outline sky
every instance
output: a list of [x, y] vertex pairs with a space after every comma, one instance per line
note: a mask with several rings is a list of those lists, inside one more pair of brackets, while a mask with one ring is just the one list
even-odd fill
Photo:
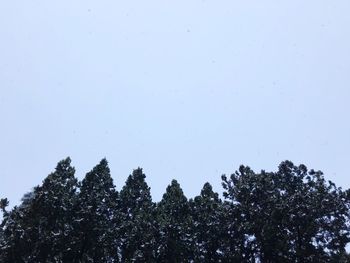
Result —
[[0, 2], [0, 197], [8, 197], [12, 205], [19, 204], [21, 197], [46, 177], [61, 159], [70, 156], [78, 178], [82, 179], [102, 158], [107, 157], [116, 188], [120, 190], [129, 174], [137, 167], [143, 167], [154, 200], [159, 201], [167, 186], [173, 178], [177, 179], [188, 198], [197, 195], [205, 182], [210, 182], [216, 191], [221, 193], [221, 174], [232, 174], [242, 163], [256, 170], [275, 171], [282, 160], [289, 160], [324, 172], [326, 178], [345, 188], [349, 188], [350, 110], [350, 4], [349, 0], [329, 1], [304, 0], [284, 1], [219, 1], [215, 0], [139, 1], [91, 1], [87, 0], [33, 1], [10, 0]]

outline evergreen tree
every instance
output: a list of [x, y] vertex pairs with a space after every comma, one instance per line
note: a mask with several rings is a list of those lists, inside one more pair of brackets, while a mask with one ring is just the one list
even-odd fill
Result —
[[311, 170], [308, 174], [305, 165], [295, 166], [287, 160], [281, 164], [277, 173], [267, 173], [263, 170], [260, 174], [256, 174], [248, 167], [241, 166], [239, 170], [228, 179], [223, 175], [224, 196], [232, 202], [234, 211], [240, 217], [241, 227], [245, 233], [247, 242], [249, 241], [250, 250], [260, 262], [327, 262], [344, 251], [345, 244], [349, 241], [349, 230], [347, 224], [349, 217], [347, 207], [349, 203], [348, 194], [331, 183], [327, 184], [323, 178], [322, 173]]
[[238, 217], [245, 235], [245, 241], [249, 247], [243, 249], [249, 254], [254, 254], [263, 262], [285, 262], [288, 258], [288, 249], [283, 222], [285, 213], [284, 208], [284, 202], [280, 198], [280, 193], [275, 181], [274, 174], [262, 171], [261, 174], [256, 174], [248, 167], [241, 166], [239, 170], [235, 174], [231, 175], [231, 181], [227, 181], [226, 177], [223, 176], [224, 188], [230, 192], [224, 193], [224, 196], [229, 197], [234, 203], [233, 209]]
[[193, 260], [193, 241], [190, 234], [192, 223], [189, 204], [179, 184], [176, 180], [173, 180], [167, 188], [165, 193], [157, 208], [158, 212], [158, 220], [160, 227], [160, 235], [158, 243], [157, 258], [158, 262], [188, 262]]
[[152, 201], [150, 189], [145, 180], [146, 177], [141, 168], [138, 168], [128, 177], [125, 185], [120, 192], [120, 198], [121, 202], [120, 211], [122, 222], [120, 230], [122, 241], [121, 247], [122, 261], [125, 262], [154, 262], [155, 258], [155, 234], [157, 230], [156, 228], [154, 203]]
[[2, 240], [0, 244], [0, 262], [34, 262], [33, 257], [33, 248], [38, 239], [37, 237], [38, 233], [37, 228], [37, 216], [31, 212], [34, 210], [31, 208], [32, 200], [26, 199], [26, 202], [24, 202], [26, 194], [22, 199], [22, 203], [19, 207], [15, 206], [10, 212], [4, 210], [4, 217], [1, 226], [3, 230], [3, 235]]
[[0, 228], [0, 245], [3, 238], [3, 226], [5, 222], [6, 217], [8, 216], [8, 212], [7, 212], [6, 208], [9, 204], [9, 202], [7, 198], [4, 198], [0, 199], [0, 217], [1, 221]]
[[2, 198], [4, 199], [0, 199], [1, 220], [0, 229], [0, 262], [2, 262], [4, 261], [4, 257], [3, 256], [4, 252], [3, 247], [5, 243], [4, 230], [4, 226], [8, 217], [8, 213], [6, 209], [6, 208], [9, 204], [9, 202], [7, 198]]
[[2, 219], [0, 226], [0, 262], [8, 263], [109, 262], [260, 262], [264, 263], [279, 262], [328, 262], [332, 263], [349, 262], [349, 256], [344, 248], [350, 241], [350, 190], [344, 191], [333, 183], [324, 179], [322, 172], [307, 169], [304, 165], [296, 166], [289, 161], [281, 162], [277, 172], [264, 172], [256, 173], [248, 167], [242, 166], [231, 177], [222, 176], [225, 201], [222, 202], [209, 183], [205, 184], [199, 196], [188, 201], [177, 181], [173, 180], [166, 190], [161, 201], [156, 205], [152, 201], [150, 191], [141, 168], [136, 169], [128, 178], [119, 195], [113, 183], [107, 161], [104, 159], [88, 173], [79, 185], [74, 175], [75, 171], [68, 158], [58, 163], [55, 171], [46, 177], [41, 185], [24, 195], [19, 206], [15, 206], [11, 211], [7, 211], [8, 202], [6, 198], [0, 200]]
[[4, 198], [0, 199], [0, 209], [3, 214], [4, 215], [5, 215], [7, 211], [6, 212], [6, 208], [9, 204], [9, 202], [7, 198]]
[[4, 262], [61, 262], [70, 249], [67, 245], [72, 231], [72, 211], [76, 193], [77, 181], [74, 175], [75, 170], [70, 164], [70, 159], [68, 158], [58, 163], [55, 171], [45, 178], [41, 187], [35, 187], [33, 192], [26, 195], [22, 198], [22, 203], [19, 207], [15, 207], [9, 214], [4, 225], [4, 251], [5, 258]]
[[222, 262], [223, 258], [223, 237], [226, 231], [223, 227], [223, 214], [224, 210], [222, 204], [222, 202], [219, 198], [217, 193], [213, 192], [212, 187], [209, 183], [205, 183], [199, 196], [195, 197], [194, 200], [190, 200], [192, 219], [193, 217], [193, 223], [191, 232], [194, 239], [194, 262]]
[[26, 230], [21, 223], [21, 211], [19, 211], [18, 207], [14, 207], [12, 210], [4, 220], [2, 225], [3, 227], [3, 236], [1, 241], [0, 252], [0, 256], [1, 262], [7, 263], [16, 262], [14, 263], [20, 262], [24, 262], [24, 258], [23, 255], [27, 255], [27, 259], [30, 252], [31, 251], [27, 249], [25, 245], [25, 239], [27, 236], [25, 230]]
[[110, 170], [106, 159], [102, 159], [100, 163], [93, 168], [89, 173], [87, 173], [81, 184], [74, 220], [74, 232], [72, 245], [73, 251], [71, 261], [78, 262], [118, 262], [118, 249], [119, 239], [118, 234], [119, 220], [117, 212], [118, 200], [118, 195], [110, 175]]
[[[67, 245], [69, 241], [72, 230], [73, 207], [76, 199], [77, 181], [74, 175], [76, 170], [71, 165], [70, 157], [66, 159], [58, 163], [55, 172], [51, 174], [45, 179], [41, 188], [37, 188], [38, 192], [34, 194], [33, 205], [33, 209], [40, 215], [39, 222], [39, 246], [37, 247], [38, 255], [37, 261], [44, 262], [52, 261], [53, 262], [63, 260], [70, 249]], [[28, 199], [31, 200], [32, 196], [25, 196], [24, 203], [25, 206]]]
[[337, 188], [331, 181], [326, 182], [321, 171], [308, 170], [304, 165], [296, 166], [290, 161], [281, 163], [276, 174], [282, 183], [281, 191], [284, 192], [288, 218], [288, 236], [291, 246], [292, 260], [296, 262], [328, 262], [332, 259], [340, 255], [344, 254], [346, 244], [350, 241], [349, 214], [349, 205], [350, 197], [348, 192], [344, 192], [341, 188]]

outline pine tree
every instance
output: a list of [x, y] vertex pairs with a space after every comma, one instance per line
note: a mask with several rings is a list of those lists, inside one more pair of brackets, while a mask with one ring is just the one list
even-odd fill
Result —
[[349, 219], [349, 194], [336, 187], [332, 182], [326, 183], [321, 172], [310, 171], [303, 165], [295, 166], [290, 161], [282, 162], [277, 173], [268, 173], [264, 171], [256, 175], [249, 167], [241, 166], [239, 170], [228, 179], [223, 175], [224, 196], [232, 202], [232, 210], [235, 214], [234, 218], [239, 219], [240, 227], [246, 235], [245, 240], [247, 244], [247, 252], [262, 262], [329, 262], [335, 257], [344, 253], [345, 246], [349, 239], [349, 228], [347, 223]]
[[193, 241], [190, 235], [191, 231], [192, 222], [190, 214], [190, 206], [179, 184], [176, 180], [173, 180], [166, 190], [166, 192], [157, 207], [158, 213], [158, 220], [160, 227], [160, 235], [158, 243], [157, 258], [158, 262], [187, 262], [193, 259]]
[[296, 166], [291, 161], [285, 161], [280, 164], [278, 172], [276, 174], [282, 183], [281, 191], [284, 193], [284, 198], [287, 210], [285, 215], [288, 215], [288, 238], [291, 245], [291, 257], [294, 262], [327, 262], [345, 253], [345, 245], [350, 241], [350, 229], [348, 224], [350, 217], [348, 208], [350, 199], [349, 193], [335, 186], [333, 182], [325, 180], [322, 172], [312, 170], [308, 171], [304, 165]]
[[248, 167], [241, 166], [238, 172], [231, 176], [234, 185], [233, 190], [235, 206], [236, 214], [243, 216], [240, 221], [246, 235], [246, 239], [249, 244], [248, 251], [253, 252], [264, 262], [285, 262], [288, 258], [288, 246], [283, 223], [285, 214], [285, 203], [281, 198], [277, 180], [273, 173], [267, 173], [263, 170], [260, 174], [256, 174]]
[[119, 210], [121, 215], [122, 223], [120, 230], [122, 241], [121, 248], [122, 260], [124, 262], [154, 262], [155, 258], [155, 234], [156, 230], [155, 215], [155, 207], [151, 197], [150, 189], [145, 180], [146, 177], [141, 168], [138, 168], [127, 178], [125, 186], [121, 190], [120, 195], [121, 205]]
[[78, 198], [74, 220], [74, 230], [72, 246], [73, 251], [72, 256], [75, 260], [69, 260], [76, 262], [118, 262], [118, 247], [119, 241], [117, 228], [119, 227], [119, 220], [117, 212], [118, 200], [118, 195], [110, 175], [110, 170], [106, 159], [102, 159], [100, 163], [93, 168], [89, 173], [87, 173], [81, 184], [80, 192]]

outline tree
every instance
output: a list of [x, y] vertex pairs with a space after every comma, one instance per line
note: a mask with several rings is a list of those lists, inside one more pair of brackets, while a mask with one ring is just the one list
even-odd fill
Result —
[[112, 179], [110, 175], [110, 170], [106, 159], [102, 159], [100, 163], [93, 168], [89, 173], [87, 173], [81, 184], [80, 191], [75, 209], [73, 242], [72, 243], [73, 253], [72, 257], [74, 262], [119, 262], [118, 251], [119, 239], [118, 234], [119, 220], [117, 212], [118, 200], [118, 193], [115, 189]]
[[212, 187], [209, 183], [205, 183], [201, 191], [200, 195], [191, 200], [190, 201], [192, 220], [193, 218], [193, 224], [191, 232], [194, 239], [194, 261], [197, 262], [222, 262], [223, 258], [223, 253], [222, 249], [223, 245], [223, 237], [225, 234], [226, 230], [223, 226], [223, 216], [224, 210], [222, 202], [219, 198], [217, 193], [213, 192]]
[[0, 242], [0, 262], [24, 262], [25, 260], [28, 262], [34, 262], [33, 257], [33, 249], [37, 240], [38, 230], [37, 216], [33, 212], [32, 205], [33, 201], [34, 191], [39, 191], [37, 186], [32, 192], [28, 193], [23, 196], [21, 205], [15, 207], [10, 211], [4, 211], [4, 217], [1, 226], [3, 234], [2, 239]]
[[155, 259], [155, 234], [156, 230], [155, 213], [155, 207], [151, 197], [150, 189], [145, 180], [146, 177], [141, 168], [138, 168], [128, 177], [125, 184], [120, 193], [120, 199], [121, 203], [119, 211], [121, 216], [122, 224], [120, 230], [120, 234], [122, 238], [121, 248], [122, 262], [153, 262]]
[[349, 262], [349, 255], [344, 248], [350, 241], [350, 190], [343, 190], [330, 181], [326, 181], [321, 171], [308, 170], [304, 165], [295, 166], [291, 161], [282, 162], [276, 172], [261, 171], [257, 174], [247, 166], [240, 166], [238, 171], [229, 176], [222, 176], [224, 202], [213, 190], [210, 184], [206, 183], [198, 196], [188, 201], [177, 181], [173, 180], [166, 190], [161, 201], [156, 204], [152, 202], [150, 188], [145, 181], [146, 177], [141, 168], [135, 169], [128, 178], [120, 193], [116, 192], [106, 158], [90, 171], [79, 184], [75, 176], [75, 170], [71, 165], [71, 160], [68, 158], [58, 163], [55, 170], [44, 179], [43, 183], [24, 195], [20, 204], [9, 211], [7, 198], [0, 199], [0, 210], [3, 218], [0, 224], [0, 262], [8, 263], [109, 262], [247, 262], [277, 263], [282, 262], [328, 263]]
[[38, 240], [39, 246], [37, 247], [38, 255], [38, 261], [42, 262], [62, 260], [66, 257], [66, 252], [70, 250], [68, 246], [72, 228], [73, 209], [76, 198], [77, 180], [74, 175], [76, 170], [71, 165], [71, 158], [66, 158], [66, 159], [58, 163], [55, 172], [51, 174], [45, 179], [41, 188], [37, 188], [37, 192], [34, 194], [33, 205], [33, 209], [40, 216], [39, 221], [39, 231]]
[[160, 225], [160, 235], [158, 243], [158, 253], [157, 258], [158, 262], [187, 262], [193, 259], [193, 241], [190, 235], [192, 221], [190, 214], [190, 206], [179, 184], [176, 180], [172, 180], [171, 184], [167, 187], [166, 192], [157, 207], [158, 213], [158, 221]]
[[339, 255], [344, 254], [346, 245], [350, 240], [349, 223], [349, 192], [335, 186], [333, 182], [325, 180], [322, 172], [312, 170], [308, 171], [304, 165], [296, 166], [291, 162], [287, 161], [280, 164], [277, 174], [283, 184], [281, 191], [284, 193], [288, 210], [288, 235], [291, 246], [292, 257], [295, 262], [305, 262], [305, 258], [310, 262], [327, 262]]
[[4, 245], [2, 246], [5, 259], [4, 262], [56, 262], [64, 259], [66, 252], [70, 250], [67, 245], [72, 231], [72, 212], [77, 186], [77, 181], [74, 176], [75, 170], [70, 164], [71, 160], [67, 158], [58, 163], [54, 172], [47, 176], [43, 182], [42, 186], [35, 187], [33, 192], [29, 193], [22, 198], [22, 203], [19, 207], [15, 207], [9, 214], [4, 225]]
[[249, 247], [243, 248], [250, 254], [252, 254], [263, 262], [281, 262], [286, 261], [288, 247], [286, 247], [286, 240], [283, 227], [284, 203], [280, 198], [280, 193], [273, 173], [267, 173], [263, 170], [260, 174], [256, 174], [248, 167], [241, 166], [238, 172], [232, 175], [229, 182], [224, 175], [223, 178], [224, 188], [229, 191], [223, 194], [233, 201], [236, 214], [240, 217], [239, 221], [245, 235], [245, 241]]
[[0, 199], [0, 208], [4, 215], [5, 213], [6, 215], [6, 208], [9, 204], [9, 202], [7, 198], [2, 198], [4, 199]]
[[348, 194], [335, 186], [332, 182], [326, 183], [321, 172], [310, 171], [303, 165], [295, 166], [290, 161], [282, 162], [277, 173], [268, 173], [262, 170], [260, 174], [256, 174], [248, 167], [241, 166], [239, 170], [228, 178], [223, 175], [224, 196], [234, 204], [234, 208], [241, 217], [241, 227], [247, 236], [245, 240], [250, 242], [250, 249], [257, 259], [262, 262], [329, 262], [334, 256], [343, 252], [345, 245], [349, 240], [349, 229], [347, 225], [349, 216], [347, 208], [349, 203]]
[[4, 251], [3, 248], [5, 240], [4, 239], [4, 232], [3, 228], [5, 224], [8, 217], [8, 213], [6, 209], [6, 208], [9, 204], [9, 202], [7, 198], [2, 198], [4, 199], [0, 199], [0, 208], [2, 212], [2, 214], [1, 218], [2, 218], [0, 226], [0, 262], [4, 261], [4, 259], [2, 256]]

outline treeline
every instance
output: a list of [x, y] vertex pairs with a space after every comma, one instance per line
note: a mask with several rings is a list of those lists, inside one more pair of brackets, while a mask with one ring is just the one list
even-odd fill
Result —
[[333, 183], [324, 179], [322, 172], [307, 169], [304, 165], [296, 166], [290, 161], [281, 162], [276, 173], [263, 171], [256, 173], [246, 166], [242, 166], [231, 176], [222, 176], [223, 200], [213, 190], [209, 183], [204, 184], [200, 194], [192, 199], [187, 199], [177, 181], [173, 180], [166, 190], [161, 201], [156, 203], [152, 201], [150, 189], [145, 180], [145, 175], [140, 167], [132, 172], [119, 193], [115, 187], [105, 158], [88, 173], [80, 183], [76, 178], [75, 170], [71, 165], [71, 160], [68, 158], [59, 162], [54, 172], [47, 176], [42, 184], [23, 196], [21, 204], [8, 211], [8, 201], [5, 197], [1, 202], [3, 217], [0, 230], [0, 262], [142, 262], [321, 262], [350, 262], [344, 248], [350, 239], [349, 222], [350, 194], [349, 190], [344, 191]]

